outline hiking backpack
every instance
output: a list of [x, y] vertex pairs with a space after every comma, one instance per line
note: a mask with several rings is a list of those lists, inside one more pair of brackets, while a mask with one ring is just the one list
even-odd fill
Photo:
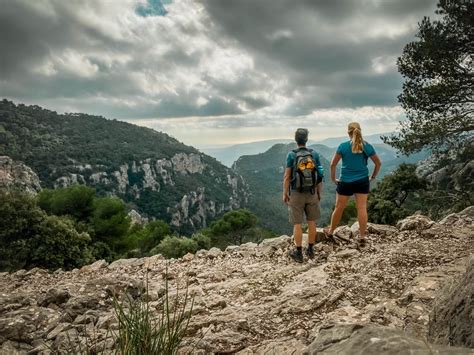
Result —
[[304, 192], [309, 191], [314, 195], [317, 178], [317, 170], [316, 163], [312, 155], [313, 150], [305, 147], [302, 147], [298, 149], [292, 151], [296, 154], [292, 171], [291, 190], [297, 190], [300, 192]]

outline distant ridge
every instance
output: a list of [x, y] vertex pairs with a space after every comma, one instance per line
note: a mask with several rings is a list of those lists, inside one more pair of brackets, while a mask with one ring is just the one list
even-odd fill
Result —
[[[230, 145], [232, 146], [208, 146], [200, 148], [201, 151], [215, 158], [223, 164], [229, 167], [240, 157], [246, 155], [252, 155], [262, 153], [266, 151], [276, 144], [286, 144], [293, 143], [294, 139], [272, 139], [268, 140], [264, 140], [252, 142]], [[335, 148], [341, 143], [348, 139], [347, 136], [341, 136], [339, 137], [334, 137], [316, 141], [310, 140], [307, 145], [320, 144], [327, 146], [329, 148]], [[379, 133], [377, 134], [364, 136], [364, 139], [373, 144], [384, 144], [379, 136], [386, 134], [391, 134], [389, 133]], [[386, 148], [392, 149], [390, 146], [386, 145]]]

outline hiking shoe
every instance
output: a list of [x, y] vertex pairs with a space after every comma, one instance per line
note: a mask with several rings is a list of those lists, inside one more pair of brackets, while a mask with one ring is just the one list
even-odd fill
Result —
[[302, 252], [297, 249], [292, 249], [294, 250], [289, 251], [288, 256], [294, 260], [294, 261], [298, 263], [302, 263], [303, 261], [303, 256]]
[[307, 248], [305, 252], [306, 257], [310, 259], [313, 259], [315, 256], [314, 250], [312, 247], [311, 249]]
[[368, 244], [367, 243], [365, 236], [364, 238], [359, 238], [358, 243], [359, 247], [363, 248], [364, 247]]

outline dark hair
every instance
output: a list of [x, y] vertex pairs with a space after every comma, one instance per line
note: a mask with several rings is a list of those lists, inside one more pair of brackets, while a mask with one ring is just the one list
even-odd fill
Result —
[[308, 140], [308, 136], [309, 132], [306, 128], [298, 128], [295, 133], [295, 140], [298, 145], [304, 145], [306, 144]]

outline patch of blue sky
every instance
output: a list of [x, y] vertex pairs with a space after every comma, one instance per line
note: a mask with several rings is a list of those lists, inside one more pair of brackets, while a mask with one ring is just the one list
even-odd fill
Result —
[[147, 0], [145, 4], [139, 4], [136, 8], [136, 13], [140, 16], [144, 17], [159, 16], [164, 16], [168, 13], [165, 7], [165, 5], [169, 4], [173, 1], [171, 0]]

